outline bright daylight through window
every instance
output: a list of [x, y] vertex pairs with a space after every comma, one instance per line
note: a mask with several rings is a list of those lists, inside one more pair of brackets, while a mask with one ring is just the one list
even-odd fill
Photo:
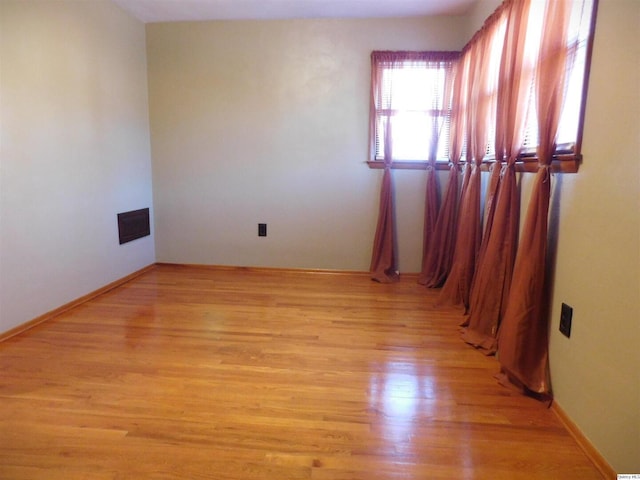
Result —
[[[401, 68], [387, 68], [382, 71], [382, 95], [380, 104], [377, 108], [376, 141], [375, 159], [384, 159], [385, 138], [381, 134], [392, 117], [393, 155], [394, 160], [415, 160], [426, 161], [429, 157], [429, 147], [440, 123], [445, 132], [444, 136], [448, 137], [450, 118], [450, 102], [444, 103], [445, 70], [439, 63], [431, 64], [424, 62], [402, 62]], [[448, 158], [448, 141], [438, 142], [436, 158], [444, 160]]]
[[[485, 118], [472, 118], [472, 113], [465, 111], [470, 99], [465, 95], [471, 95], [474, 78], [467, 76], [467, 85], [459, 90], [458, 98], [452, 96], [454, 75], [463, 75], [464, 61], [457, 59], [466, 53], [449, 52], [390, 52], [377, 51], [372, 53], [372, 66], [370, 136], [370, 166], [375, 167], [386, 163], [407, 168], [424, 168], [425, 162], [444, 164], [449, 163], [450, 125], [452, 111], [467, 117], [460, 125], [463, 131], [458, 132], [468, 140], [466, 132], [474, 122], [486, 122], [488, 133], [485, 162], [495, 160], [494, 142], [498, 91], [501, 87], [499, 83], [489, 85], [479, 94], [485, 96], [490, 105]], [[565, 47], [567, 52], [566, 73], [563, 84], [566, 94], [556, 140], [556, 154], [567, 156], [575, 163], [581, 159], [581, 142], [588, 69], [590, 41], [595, 0], [571, 0], [572, 4]], [[539, 61], [541, 30], [546, 10], [546, 1], [531, 1], [526, 34], [525, 49], [522, 68], [534, 73]], [[538, 124], [535, 75], [528, 75], [532, 83], [526, 103], [526, 118], [521, 158], [535, 159], [538, 142]], [[507, 18], [504, 14], [500, 20], [501, 24], [483, 56], [496, 79], [501, 66]], [[465, 147], [460, 160], [465, 161]]]
[[451, 97], [445, 98], [446, 87], [454, 60], [459, 55], [442, 52], [374, 52], [372, 56], [373, 68], [377, 70], [378, 82], [372, 97], [372, 108], [375, 113], [375, 121], [373, 125], [372, 154], [373, 160], [383, 160], [385, 156], [385, 133], [389, 128], [392, 141], [392, 160], [419, 161], [427, 161], [433, 153], [437, 159], [444, 160], [448, 158], [448, 139], [451, 109]]

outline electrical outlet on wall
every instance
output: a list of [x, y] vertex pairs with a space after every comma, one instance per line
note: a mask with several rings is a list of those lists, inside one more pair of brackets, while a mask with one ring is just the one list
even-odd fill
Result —
[[265, 223], [259, 223], [258, 226], [258, 236], [262, 237], [266, 237], [267, 235], [267, 224]]
[[564, 334], [568, 338], [570, 338], [572, 322], [572, 318], [573, 308], [563, 302], [561, 308], [560, 324], [559, 328], [560, 332]]

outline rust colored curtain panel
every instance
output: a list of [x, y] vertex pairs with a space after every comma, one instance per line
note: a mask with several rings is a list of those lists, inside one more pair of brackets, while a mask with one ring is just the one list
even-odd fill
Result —
[[423, 262], [423, 271], [420, 275], [418, 282], [430, 288], [437, 288], [442, 286], [450, 269], [452, 263], [456, 225], [456, 219], [460, 186], [460, 175], [458, 163], [451, 165], [444, 197], [434, 229], [430, 248]]
[[502, 167], [502, 159], [497, 159], [494, 163], [489, 166], [489, 178], [485, 201], [483, 227], [483, 235], [478, 256], [478, 264], [481, 263], [483, 257], [486, 251], [488, 239], [492, 227], [495, 214], [498, 189], [500, 184]]
[[462, 190], [459, 216], [457, 226], [455, 247], [452, 259], [452, 266], [440, 293], [437, 304], [463, 305], [466, 310], [468, 303], [468, 296], [475, 266], [475, 259], [481, 240], [480, 197], [481, 183], [480, 170], [479, 166], [467, 164], [465, 172], [466, 186]]
[[378, 222], [375, 235], [370, 270], [372, 279], [382, 283], [390, 283], [399, 279], [396, 261], [395, 212], [391, 166], [391, 159], [392, 139], [390, 122], [388, 122], [385, 134], [385, 166], [381, 186]]
[[[470, 160], [465, 160], [461, 167], [463, 172], [462, 185], [460, 189], [460, 193], [459, 202], [463, 198], [466, 192], [469, 185], [472, 171], [472, 164]], [[456, 233], [457, 231], [457, 220], [456, 222]]]
[[[392, 125], [391, 116], [384, 124], [384, 160], [385, 166], [381, 186], [378, 220], [375, 234], [370, 267], [371, 278], [382, 283], [389, 283], [398, 280], [399, 276], [397, 270], [396, 257], [395, 212], [391, 166], [393, 148], [392, 144], [393, 138], [391, 133]], [[381, 52], [373, 52], [371, 59], [371, 111], [375, 112], [384, 101], [391, 105], [392, 84], [388, 86], [383, 92], [382, 65], [386, 62], [391, 64], [395, 61], [392, 55], [385, 55]], [[370, 127], [371, 133], [375, 128], [375, 115], [370, 115]], [[372, 133], [371, 138], [375, 137]]]
[[438, 149], [444, 135], [446, 121], [450, 115], [452, 98], [453, 84], [453, 69], [458, 55], [449, 59], [441, 62], [441, 66], [445, 71], [444, 97], [439, 99], [435, 94], [433, 98], [434, 105], [433, 106], [434, 110], [440, 109], [449, 113], [447, 116], [443, 115], [433, 119], [432, 124], [432, 130], [430, 140], [425, 193], [425, 203], [423, 227], [423, 251], [422, 260], [423, 264], [421, 270], [424, 271], [424, 264], [432, 245], [439, 209], [439, 188], [436, 176], [435, 164], [437, 159]]
[[494, 219], [487, 240], [486, 249], [479, 262], [470, 296], [470, 305], [466, 328], [462, 334], [462, 339], [489, 355], [495, 354], [497, 347], [497, 333], [506, 305], [518, 243], [520, 198], [517, 186], [514, 164], [508, 164], [503, 166], [495, 207]]
[[[421, 270], [424, 271], [424, 264], [432, 245], [440, 204], [439, 186], [437, 181], [435, 168], [430, 165], [427, 168], [427, 174], [425, 192], [425, 204], [423, 224], [423, 245], [422, 260], [423, 264]], [[421, 276], [419, 276], [418, 282], [421, 283]]]
[[[465, 119], [463, 107], [460, 103], [453, 101], [451, 113], [449, 154], [450, 168], [444, 198], [434, 227], [429, 249], [423, 254], [422, 269], [417, 282], [430, 288], [438, 288], [443, 285], [450, 270], [453, 258], [457, 221], [457, 215], [460, 187], [460, 169], [459, 165], [464, 143], [464, 125]], [[453, 99], [461, 98], [465, 91], [465, 83], [464, 76], [465, 66], [462, 61], [458, 61], [453, 71]]]
[[500, 171], [500, 179], [494, 204], [494, 213], [488, 217], [480, 256], [471, 291], [467, 327], [462, 334], [462, 339], [489, 355], [497, 351], [497, 332], [505, 310], [510, 288], [518, 241], [520, 198], [516, 180], [515, 164], [524, 140], [524, 126], [526, 121], [528, 100], [531, 90], [530, 86], [533, 78], [533, 65], [525, 63], [526, 29], [529, 18], [529, 2], [525, 0], [517, 0], [504, 4], [498, 20], [505, 24], [504, 45], [502, 52], [497, 93], [497, 109], [495, 139], [496, 158], [507, 163], [501, 167], [497, 164], [493, 173]]
[[485, 201], [483, 228], [483, 235], [477, 257], [477, 262], [473, 277], [469, 294], [469, 304], [466, 309], [464, 319], [460, 324], [464, 332], [469, 323], [469, 319], [468, 315], [477, 278], [478, 268], [481, 265], [487, 249], [488, 238], [493, 224], [493, 219], [495, 215], [497, 195], [501, 177], [501, 169], [502, 165], [501, 160], [497, 159], [489, 168], [490, 172]]
[[497, 69], [492, 72], [490, 60], [491, 46], [499, 37], [499, 25], [494, 22], [487, 25], [472, 39], [463, 55], [470, 57], [468, 78], [473, 80], [468, 89], [468, 100], [466, 105], [467, 167], [469, 174], [468, 184], [463, 188], [452, 268], [439, 296], [438, 303], [462, 304], [466, 312], [468, 308], [471, 287], [482, 237], [481, 184], [481, 167], [488, 145], [488, 125], [493, 124], [495, 115], [495, 92], [497, 85]]
[[372, 259], [370, 269], [372, 279], [382, 283], [389, 283], [398, 280], [399, 276], [397, 271], [396, 260], [395, 231], [393, 188], [390, 165], [385, 165], [381, 187], [379, 213], [378, 222], [374, 239]]
[[539, 136], [538, 156], [540, 164], [535, 180], [514, 270], [512, 284], [505, 314], [498, 336], [498, 350], [502, 373], [511, 383], [542, 396], [551, 396], [548, 365], [548, 321], [545, 288], [545, 275], [548, 215], [550, 196], [550, 166], [555, 149], [555, 141], [565, 93], [565, 78], [568, 68], [567, 35], [570, 3], [563, 1], [549, 1], [546, 6], [536, 73], [536, 100]]

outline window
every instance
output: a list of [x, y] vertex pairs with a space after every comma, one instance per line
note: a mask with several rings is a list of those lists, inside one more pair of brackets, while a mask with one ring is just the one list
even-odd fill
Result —
[[[556, 154], [567, 154], [576, 156], [580, 154], [586, 77], [588, 60], [589, 42], [592, 31], [592, 18], [594, 14], [594, 0], [572, 0], [566, 47], [569, 54], [566, 69], [566, 75], [564, 85], [566, 95], [558, 128]], [[538, 49], [546, 2], [532, 2], [527, 31], [527, 39], [526, 64], [532, 69], [538, 58]], [[533, 84], [530, 98], [527, 119], [525, 127], [525, 140], [523, 150], [524, 155], [535, 156], [538, 143], [538, 129], [536, 105]]]
[[[473, 41], [460, 52], [391, 52], [377, 51], [372, 53], [372, 67], [369, 166], [376, 168], [390, 162], [395, 168], [424, 168], [429, 163], [446, 166], [449, 160], [451, 113], [457, 111], [457, 118], [465, 118], [457, 124], [463, 139], [468, 143], [476, 121], [484, 121], [488, 133], [485, 162], [495, 160], [496, 110], [497, 92], [505, 87], [499, 81], [505, 41], [506, 16], [504, 3], [476, 35], [488, 34], [487, 24], [498, 21], [498, 26], [480, 49], [470, 47]], [[558, 171], [575, 172], [581, 159], [581, 142], [587, 82], [597, 0], [567, 0], [570, 4], [570, 12], [567, 19], [568, 33], [564, 47], [568, 53], [563, 84], [557, 87], [565, 89], [566, 95], [559, 123], [554, 164]], [[519, 64], [520, 70], [511, 73], [532, 79], [526, 102], [526, 118], [524, 128], [524, 143], [519, 156], [521, 170], [537, 169], [538, 126], [535, 75], [539, 60], [542, 28], [549, 3], [556, 0], [529, 0], [529, 10], [524, 38], [524, 53]], [[470, 64], [487, 66], [480, 85], [477, 71], [469, 72]], [[462, 83], [454, 98], [452, 85], [454, 76], [462, 77]], [[466, 158], [464, 145], [462, 159]], [[482, 113], [482, 119], [478, 119], [478, 112]]]
[[386, 147], [391, 161], [425, 162], [430, 159], [448, 160], [448, 137], [451, 107], [451, 89], [447, 87], [451, 80], [453, 65], [459, 54], [455, 52], [372, 52], [371, 131], [370, 161], [384, 161]]

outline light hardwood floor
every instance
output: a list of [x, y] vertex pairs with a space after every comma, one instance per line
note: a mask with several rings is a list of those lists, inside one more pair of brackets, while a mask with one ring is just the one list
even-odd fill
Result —
[[412, 277], [391, 285], [376, 284], [365, 275], [314, 273], [233, 268], [219, 269], [163, 265], [36, 328], [0, 343], [0, 480], [188, 479], [245, 480], [262, 479], [371, 480], [382, 479], [601, 479], [600, 474], [546, 405], [496, 384], [497, 363], [464, 344], [458, 334], [459, 312], [432, 308], [437, 294], [418, 285]]

